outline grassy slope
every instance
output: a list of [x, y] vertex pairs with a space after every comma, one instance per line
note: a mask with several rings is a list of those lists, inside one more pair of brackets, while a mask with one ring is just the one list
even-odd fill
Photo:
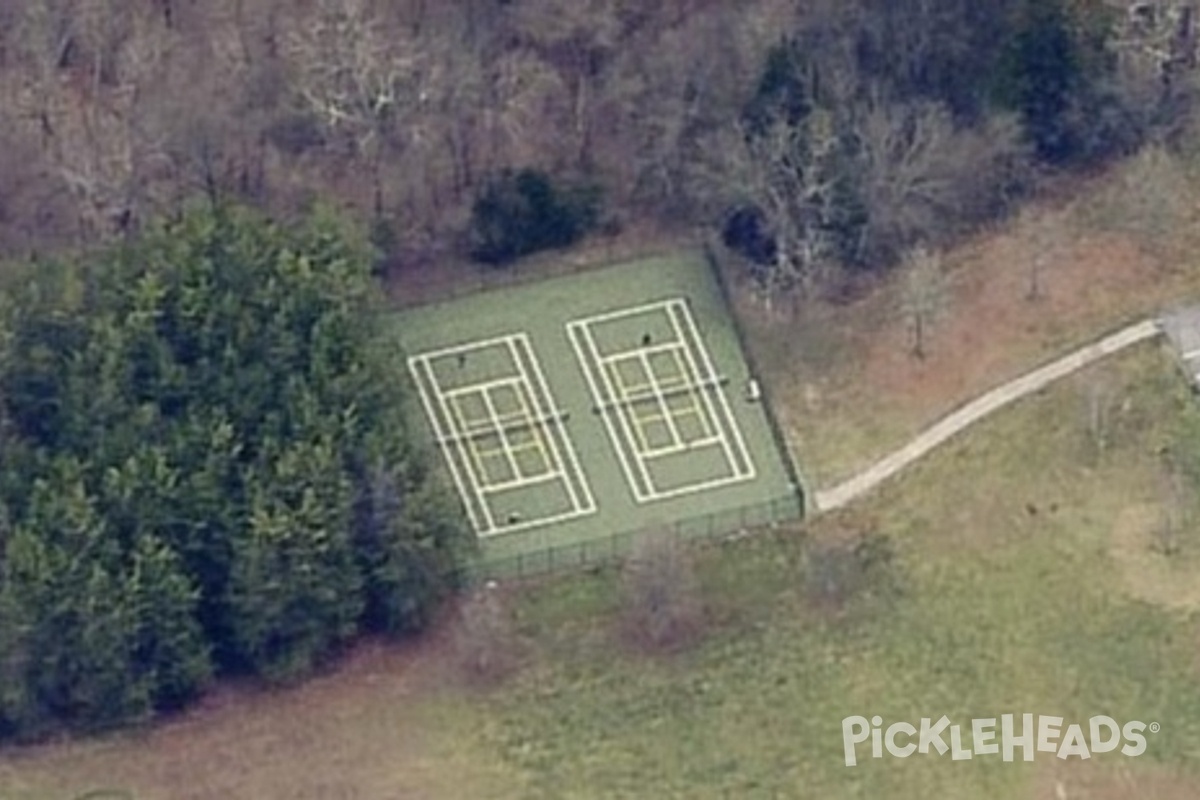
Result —
[[[0, 754], [0, 799], [63, 798], [98, 785], [132, 786], [141, 798], [251, 798], [928, 797], [1056, 797], [1051, 781], [1107, 789], [1089, 797], [1192, 797], [1200, 794], [1200, 678], [1197, 661], [1200, 622], [1192, 612], [1167, 612], [1124, 595], [1122, 567], [1109, 553], [1112, 520], [1159, 497], [1157, 448], [1185, 421], [1200, 426], [1200, 416], [1166, 357], [1148, 345], [1099, 368], [1120, 391], [1110, 448], [1098, 457], [1082, 423], [1086, 377], [1063, 383], [981, 424], [848, 513], [811, 524], [812, 542], [870, 529], [888, 534], [897, 547], [905, 593], [893, 603], [861, 598], [838, 618], [810, 607], [799, 581], [806, 549], [796, 531], [710, 549], [701, 566], [718, 623], [702, 648], [674, 660], [649, 663], [612, 646], [613, 576], [576, 576], [529, 590], [517, 608], [530, 651], [525, 672], [501, 690], [479, 695], [457, 687], [436, 650], [415, 669], [403, 653], [370, 657], [295, 690], [217, 702], [155, 730]], [[775, 395], [792, 413], [798, 449], [813, 473], [826, 480], [885, 452], [930, 418], [1052, 353], [1197, 285], [1185, 271], [1128, 271], [1126, 278], [1107, 280], [1110, 264], [1088, 263], [1049, 282], [1050, 300], [1018, 310], [984, 290], [958, 312], [969, 319], [984, 307], [1013, 316], [986, 320], [995, 338], [975, 342], [978, 367], [932, 357], [928, 366], [905, 361], [886, 291], [846, 310], [757, 333], [760, 360], [779, 374], [796, 373]], [[842, 767], [839, 722], [846, 714], [990, 716], [1009, 711], [1054, 714], [1077, 719], [1096, 713], [1161, 722], [1163, 729], [1140, 760], [1100, 757], [1071, 770], [1044, 755], [1033, 765], [913, 758]], [[991, 242], [963, 255], [955, 281], [959, 290], [998, 272], [1007, 244]], [[1074, 295], [1076, 273], [1101, 279], [1083, 295]], [[921, 372], [911, 391], [896, 383], [896, 370]], [[1019, 299], [1020, 275], [999, 288]], [[1200, 551], [1200, 537], [1192, 531], [1184, 554]], [[932, 352], [947, 352], [948, 331]], [[1200, 571], [1187, 556], [1178, 569]]]
[[[1200, 271], [1192, 268], [1200, 238], [1195, 223], [1200, 212], [1200, 191], [1192, 191], [1184, 214], [1166, 238], [1156, 226], [1115, 229], [1109, 222], [1137, 211], [1121, 189], [1137, 165], [1127, 163], [1080, 185], [1066, 205], [1037, 209], [1033, 217], [1054, 232], [1037, 300], [1027, 299], [1029, 267], [1036, 244], [1028, 223], [1015, 223], [978, 235], [944, 257], [949, 279], [948, 300], [929, 332], [927, 359], [914, 359], [909, 353], [910, 331], [898, 302], [903, 274], [893, 273], [867, 295], [848, 304], [806, 303], [790, 318], [771, 318], [753, 301], [741, 297], [739, 304], [752, 347], [768, 379], [781, 420], [811, 481], [821, 488], [835, 484], [897, 448], [940, 417], [979, 394], [1113, 330], [1177, 304], [1200, 300]], [[1200, 186], [1195, 166], [1181, 162], [1194, 184]]]
[[[813, 542], [873, 529], [895, 542], [904, 592], [892, 602], [860, 597], [840, 617], [812, 608], [798, 578], [807, 551], [795, 531], [714, 547], [702, 555], [702, 569], [716, 618], [714, 633], [701, 648], [672, 660], [649, 662], [613, 646], [613, 575], [574, 577], [531, 589], [519, 599], [519, 623], [530, 644], [529, 667], [505, 688], [481, 695], [447, 682], [429, 693], [411, 693], [398, 666], [350, 670], [277, 697], [256, 697], [205, 720], [179, 723], [145, 737], [130, 735], [0, 759], [0, 798], [66, 797], [65, 791], [106, 784], [135, 787], [146, 798], [422, 797], [444, 798], [761, 797], [931, 797], [1014, 798], [1035, 796], [1059, 762], [1042, 756], [1033, 766], [988, 760], [955, 763], [926, 756], [842, 766], [839, 720], [855, 712], [907, 719], [944, 713], [961, 719], [1024, 711], [1082, 719], [1096, 712], [1163, 725], [1144, 758], [1097, 757], [1085, 774], [1149, 780], [1169, 767], [1200, 775], [1200, 677], [1197, 673], [1197, 619], [1139, 603], [1121, 594], [1120, 566], [1109, 555], [1110, 522], [1123, 508], [1155, 499], [1157, 446], [1199, 415], [1166, 356], [1149, 344], [1102, 366], [1118, 395], [1108, 451], [1098, 456], [1084, 426], [1081, 399], [1088, 376], [1064, 382], [973, 429], [852, 512], [812, 524]], [[430, 674], [447, 674], [436, 656], [425, 665]], [[1184, 547], [1200, 547], [1191, 533]]]
[[[806, 548], [794, 531], [715, 547], [702, 555], [702, 569], [717, 621], [713, 635], [696, 652], [651, 663], [612, 646], [613, 576], [574, 577], [532, 589], [519, 600], [520, 625], [530, 644], [529, 668], [506, 688], [477, 695], [450, 684], [417, 696], [406, 689], [401, 668], [354, 669], [278, 697], [259, 697], [198, 724], [185, 721], [152, 734], [43, 749], [0, 760], [0, 798], [66, 797], [65, 791], [103, 784], [133, 786], [146, 798], [423, 797], [441, 798], [762, 797], [1028, 797], [1057, 763], [1007, 764], [993, 760], [954, 763], [929, 757], [871, 762], [849, 771], [841, 762], [839, 720], [853, 712], [905, 719], [945, 713], [961, 719], [1024, 711], [1081, 719], [1098, 712], [1163, 725], [1146, 756], [1136, 761], [1097, 757], [1088, 776], [1129, 771], [1136, 778], [1171, 766], [1200, 771], [1200, 682], [1196, 664], [1197, 620], [1129, 600], [1120, 593], [1119, 566], [1108, 556], [1109, 523], [1122, 508], [1154, 498], [1156, 448], [1183, 420], [1199, 417], [1165, 356], [1148, 344], [1104, 367], [1120, 395], [1108, 451], [1096, 456], [1080, 415], [1081, 380], [1064, 383], [982, 424], [852, 513], [813, 524], [815, 542], [863, 529], [887, 533], [896, 545], [904, 591], [893, 603], [860, 597], [839, 617], [812, 609], [798, 579]], [[435, 658], [426, 667], [445, 674]]]
[[[814, 526], [817, 539], [846, 528], [879, 530], [895, 538], [906, 590], [896, 603], [862, 600], [837, 621], [815, 613], [795, 582], [802, 548], [790, 537], [736, 545], [737, 558], [711, 557], [706, 576], [725, 618], [738, 621], [677, 662], [653, 665], [612, 651], [610, 640], [582, 622], [607, 605], [608, 577], [540, 590], [525, 601], [526, 624], [538, 645], [537, 668], [466, 716], [489, 720], [475, 735], [483, 762], [496, 758], [515, 771], [527, 797], [1025, 797], [1032, 791], [1047, 758], [1031, 766], [984, 760], [963, 764], [929, 757], [871, 762], [850, 771], [841, 764], [840, 719], [856, 712], [906, 720], [945, 713], [961, 719], [1026, 711], [1083, 720], [1096, 713], [1160, 723], [1164, 728], [1139, 762], [1097, 756], [1096, 769], [1154, 770], [1162, 763], [1200, 769], [1200, 685], [1196, 671], [1197, 622], [1129, 600], [1118, 591], [1117, 567], [1108, 555], [1109, 521], [1122, 507], [1152, 498], [1153, 443], [1185, 414], [1194, 416], [1165, 357], [1148, 346], [1116, 363], [1123, 404], [1108, 453], [1096, 461], [1079, 414], [1079, 387], [1068, 383], [990, 422], [940, 453], [854, 515]], [[562, 615], [564, 606], [576, 609], [577, 623], [541, 622], [542, 613]]]

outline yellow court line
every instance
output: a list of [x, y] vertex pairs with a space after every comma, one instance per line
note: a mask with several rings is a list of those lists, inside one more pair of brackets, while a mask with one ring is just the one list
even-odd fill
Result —
[[[497, 461], [503, 465], [507, 465], [507, 461], [504, 456], [501, 449], [488, 451], [484, 457], [491, 461]], [[493, 480], [490, 470], [485, 470], [485, 475], [488, 479], [487, 483], [482, 488], [488, 489], [498, 484], [506, 482], [507, 478], [498, 478]]]
[[489, 482], [489, 473], [483, 463], [485, 452], [480, 450], [471, 426], [467, 422], [460, 401], [461, 394], [446, 396], [446, 403], [453, 412], [453, 419], [461, 441], [465, 443], [471, 464], [478, 479], [480, 489], [486, 488]]
[[[505, 449], [502, 443], [496, 446], [485, 448], [480, 445], [480, 439], [471, 435], [466, 440], [479, 469], [481, 481], [481, 488], [486, 489], [497, 483], [503, 482], [503, 479], [491, 480], [491, 470], [485, 466], [485, 461], [500, 459], [501, 461], [505, 460]], [[495, 435], [498, 442], [502, 442], [501, 437], [489, 430], [486, 435]]]
[[457, 436], [470, 436], [479, 433], [486, 432], [487, 428], [483, 427], [485, 423], [469, 423], [461, 403], [461, 398], [469, 396], [469, 392], [460, 392], [456, 394], [444, 395], [448, 405], [452, 407]]
[[[617, 410], [617, 414], [625, 410], [633, 423], [633, 429], [638, 447], [638, 454], [640, 455], [651, 451], [648, 436], [645, 430], [650, 421], [642, 417], [636, 410], [636, 405], [629, 403], [628, 398], [634, 393], [629, 391], [622, 375], [615, 367], [615, 361], [603, 364], [602, 369], [608, 369], [621, 396], [616, 401], [624, 406]], [[654, 415], [657, 420], [660, 415]], [[647, 382], [644, 386], [650, 386]]]
[[[533, 441], [540, 454], [543, 469], [539, 474], [553, 471], [553, 463], [550, 457], [548, 443], [545, 439], [545, 434], [540, 425], [530, 424], [529, 428], [533, 433], [534, 437]], [[524, 419], [534, 422], [535, 417], [532, 413], [524, 393], [519, 387], [515, 392], [520, 403], [520, 411]], [[534, 444], [527, 444], [521, 447], [513, 448], [514, 455], [526, 449], [532, 449]]]
[[[516, 413], [496, 417], [495, 422], [475, 424], [468, 423], [459, 398], [471, 396], [470, 392], [464, 392], [447, 397], [453, 410], [455, 423], [460, 432], [459, 436], [464, 441], [479, 480], [480, 489], [486, 489], [498, 483], [504, 482], [504, 478], [493, 479], [492, 472], [486, 462], [497, 460], [507, 461], [506, 453], [515, 453], [519, 448], [507, 450], [504, 445], [504, 437], [500, 429], [509, 423], [524, 420], [527, 416]], [[485, 448], [480, 445], [480, 438], [495, 434], [498, 442], [497, 446]], [[478, 389], [475, 394], [482, 396], [492, 391], [492, 387], [485, 386]], [[498, 423], [500, 428], [494, 427]]]
[[[701, 421], [705, 439], [715, 434], [714, 426], [716, 422], [708, 413], [701, 413], [705, 410], [700, 401], [698, 395], [700, 388], [693, 388], [688, 394], [692, 402], [690, 411], [699, 417]], [[682, 376], [686, 373], [686, 365], [680, 355], [679, 349], [675, 349], [670, 352]], [[692, 381], [693, 386], [698, 387], [698, 381]], [[694, 379], [700, 377], [693, 375]]]
[[509, 444], [509, 452], [514, 460], [520, 454], [533, 449], [539, 453], [540, 461], [539, 469], [527, 476], [532, 477], [548, 474], [554, 471], [544, 442], [539, 432], [533, 440], [517, 445]]

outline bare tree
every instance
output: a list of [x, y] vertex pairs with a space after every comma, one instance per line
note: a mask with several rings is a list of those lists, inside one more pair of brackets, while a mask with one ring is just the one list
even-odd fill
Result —
[[54, 140], [66, 118], [72, 116], [79, 103], [78, 98], [72, 97], [66, 79], [73, 54], [78, 51], [79, 25], [76, 6], [67, 0], [36, 0], [25, 4], [16, 12], [7, 46], [14, 59], [5, 66], [0, 79], [6, 86], [5, 111], [17, 124], [32, 125], [36, 130], [44, 152], [50, 153], [57, 144]]
[[516, 5], [513, 14], [513, 26], [518, 39], [556, 70], [568, 92], [570, 105], [568, 130], [573, 141], [571, 166], [587, 169], [591, 164], [593, 135], [597, 118], [597, 101], [622, 32], [617, 4], [604, 0], [534, 0]]
[[657, 212], [686, 214], [705, 204], [704, 192], [695, 198], [691, 190], [701, 188], [711, 192], [711, 186], [698, 187], [689, 181], [689, 170], [696, 158], [695, 145], [698, 136], [708, 134], [742, 112], [745, 88], [760, 68], [765, 48], [776, 40], [769, 31], [784, 29], [786, 21], [770, 15], [770, 4], [756, 4], [742, 8], [717, 4], [705, 9], [679, 9], [680, 23], [662, 31], [652, 47], [632, 47], [621, 50], [606, 92], [606, 107], [614, 108], [613, 94], [619, 94], [613, 125], [620, 125], [619, 134], [607, 138], [612, 154], [605, 168], [625, 174], [634, 200], [653, 207]]
[[1164, 145], [1153, 144], [1140, 151], [1122, 172], [1117, 190], [1114, 226], [1142, 240], [1143, 245], [1151, 248], [1160, 247], [1188, 222], [1194, 208], [1196, 193], [1183, 165]]
[[485, 684], [493, 684], [510, 675], [517, 665], [517, 651], [516, 632], [511, 615], [497, 586], [491, 582], [473, 591], [462, 602], [454, 639], [455, 653], [459, 666], [469, 680]]
[[[133, 232], [156, 183], [155, 174], [164, 161], [161, 132], [146, 124], [144, 102], [147, 89], [162, 69], [167, 50], [162, 28], [148, 21], [145, 13], [125, 16], [119, 29], [93, 19], [82, 24], [90, 37], [89, 47], [103, 52], [92, 63], [92, 84], [86, 92], [74, 94], [76, 105], [67, 113], [60, 113], [46, 154], [56, 173], [77, 203], [80, 233], [86, 240]], [[92, 15], [102, 14], [104, 6], [89, 7]]]
[[675, 534], [655, 531], [641, 534], [636, 538], [623, 570], [624, 620], [627, 632], [638, 645], [652, 651], [671, 650], [691, 643], [701, 632], [704, 612], [699, 587], [691, 557], [684, 544]]
[[1003, 201], [1002, 188], [1018, 177], [1026, 157], [1019, 126], [1001, 116], [975, 129], [958, 127], [944, 106], [926, 102], [908, 103], [886, 102], [877, 88], [860, 104], [864, 108], [853, 115], [853, 135], [859, 155], [854, 167], [861, 176], [862, 200], [867, 215], [857, 252], [860, 259], [872, 263], [886, 263], [918, 241], [945, 239], [953, 236], [959, 226], [993, 215]]
[[1107, 449], [1109, 442], [1111, 413], [1116, 397], [1109, 378], [1102, 372], [1092, 372], [1086, 379], [1084, 390], [1084, 409], [1086, 430], [1095, 458], [1099, 459]]
[[1119, 10], [1113, 17], [1112, 47], [1117, 59], [1117, 87], [1124, 106], [1138, 116], [1144, 125], [1149, 126], [1156, 117], [1166, 117], [1169, 123], [1181, 115], [1183, 105], [1179, 102], [1195, 91], [1189, 74], [1194, 73], [1198, 59], [1197, 12], [1195, 0], [1109, 0]]
[[903, 264], [903, 284], [901, 296], [901, 310], [909, 326], [911, 355], [923, 360], [927, 354], [926, 346], [929, 329], [946, 310], [949, 299], [941, 254], [918, 246], [905, 256]]
[[1027, 275], [1026, 300], [1035, 301], [1042, 297], [1044, 292], [1044, 277], [1046, 270], [1060, 254], [1063, 245], [1064, 231], [1049, 214], [1046, 210], [1027, 206], [1018, 214], [1016, 225], [1017, 232], [1024, 237], [1028, 251], [1026, 257]]
[[861, 250], [868, 255], [907, 246], [915, 237], [936, 230], [938, 217], [945, 217], [954, 189], [948, 148], [954, 144], [955, 130], [948, 112], [934, 104], [900, 105], [874, 101], [858, 121], [856, 132], [860, 142], [865, 204], [869, 211], [867, 224], [863, 232]]
[[288, 51], [294, 64], [299, 94], [331, 133], [345, 135], [353, 153], [363, 155], [371, 165], [375, 215], [383, 214], [382, 162], [385, 142], [392, 134], [393, 124], [425, 100], [421, 74], [424, 66], [414, 42], [386, 29], [383, 18], [374, 12], [367, 0], [319, 0], [315, 13], [299, 22], [299, 27], [290, 38]]
[[73, 11], [74, 27], [77, 33], [75, 41], [89, 61], [89, 69], [93, 95], [97, 94], [101, 84], [114, 85], [118, 82], [119, 61], [123, 44], [132, 35], [136, 17], [135, 6], [121, 0], [80, 0]]
[[1155, 528], [1154, 532], [1157, 548], [1164, 556], [1175, 556], [1180, 550], [1180, 534], [1189, 523], [1187, 482], [1182, 469], [1168, 453], [1164, 458], [1164, 463], [1160, 478], [1160, 490], [1161, 502], [1159, 523]]
[[723, 214], [737, 207], [754, 207], [762, 216], [775, 247], [774, 262], [754, 272], [757, 284], [768, 309], [778, 299], [794, 292], [806, 293], [824, 280], [836, 256], [836, 230], [833, 222], [837, 200], [834, 194], [837, 177], [835, 161], [838, 144], [830, 114], [816, 110], [801, 124], [793, 125], [782, 119], [773, 120], [761, 131], [753, 131], [741, 120], [724, 127], [704, 142], [705, 154], [699, 175], [704, 184], [712, 213]]

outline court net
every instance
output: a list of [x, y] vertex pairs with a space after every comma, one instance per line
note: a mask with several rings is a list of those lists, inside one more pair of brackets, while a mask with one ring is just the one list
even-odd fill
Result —
[[569, 417], [569, 413], [564, 411], [546, 415], [531, 415], [525, 414], [503, 417], [495, 420], [486, 418], [468, 423], [460, 429], [438, 439], [439, 444], [445, 445], [469, 441], [477, 441], [491, 436], [508, 438], [513, 434], [524, 432], [535, 433], [545, 433], [553, 426], [565, 422]]
[[729, 378], [723, 375], [699, 381], [672, 381], [660, 384], [655, 388], [649, 385], [628, 391], [619, 398], [612, 399], [593, 405], [593, 413], [599, 413], [616, 409], [625, 409], [644, 403], [658, 403], [660, 398], [665, 401], [678, 396], [689, 395], [698, 396], [709, 390], [716, 389], [729, 383]]

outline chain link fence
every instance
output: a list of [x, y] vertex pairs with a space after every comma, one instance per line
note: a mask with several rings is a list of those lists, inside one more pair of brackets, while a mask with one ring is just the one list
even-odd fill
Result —
[[753, 504], [685, 518], [647, 528], [613, 533], [606, 536], [498, 557], [489, 557], [486, 553], [467, 569], [465, 584], [490, 579], [517, 579], [596, 567], [617, 562], [629, 551], [632, 543], [640, 534], [665, 531], [687, 539], [710, 539], [725, 536], [734, 536], [756, 529], [798, 519], [803, 513], [802, 495], [798, 492]]

